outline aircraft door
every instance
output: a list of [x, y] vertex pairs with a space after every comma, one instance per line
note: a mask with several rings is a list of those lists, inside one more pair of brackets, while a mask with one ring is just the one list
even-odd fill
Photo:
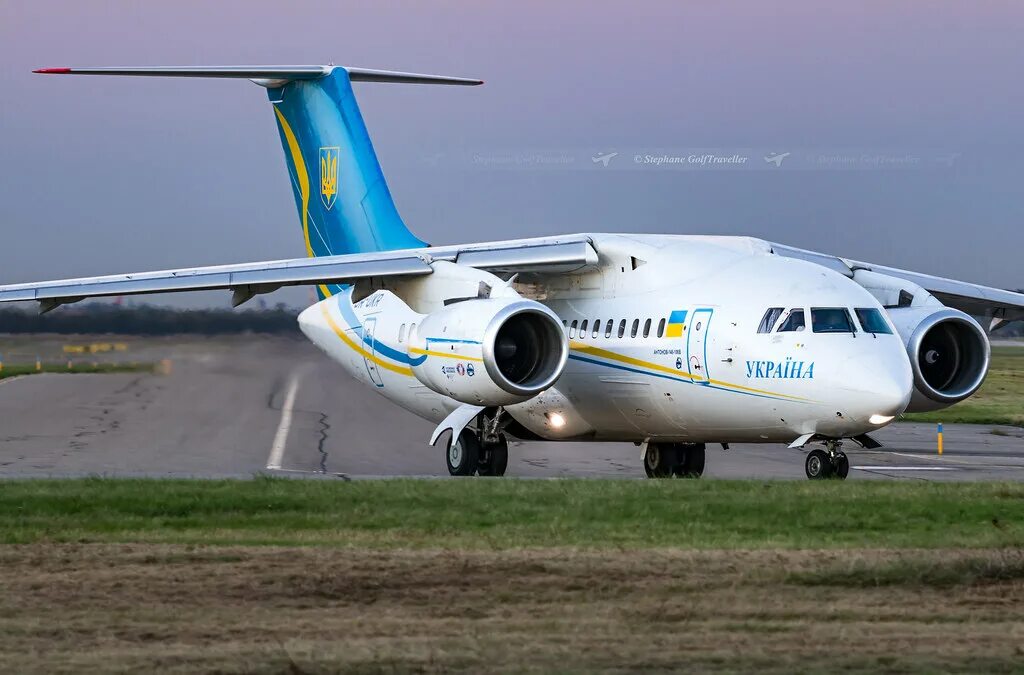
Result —
[[[368, 348], [371, 354], [376, 357], [375, 333], [377, 320], [376, 317], [368, 317], [363, 321], [364, 341], [364, 349]], [[364, 362], [366, 366], [368, 374], [372, 382], [378, 387], [384, 386], [377, 364], [373, 359], [364, 355]]]
[[712, 316], [713, 309], [696, 309], [690, 319], [687, 335], [687, 358], [689, 372], [696, 384], [709, 385], [710, 377], [707, 364], [707, 334]]

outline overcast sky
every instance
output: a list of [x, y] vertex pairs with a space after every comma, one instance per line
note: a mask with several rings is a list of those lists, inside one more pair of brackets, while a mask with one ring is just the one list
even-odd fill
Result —
[[[263, 90], [246, 82], [32, 76], [32, 68], [71, 65], [333, 63], [484, 78], [484, 87], [458, 88], [361, 84], [356, 92], [401, 214], [419, 237], [436, 244], [584, 231], [745, 234], [871, 261], [1006, 287], [1024, 287], [1024, 86], [1024, 4], [1012, 2], [679, 2], [672, 0], [622, 3], [564, 2], [187, 2], [164, 3], [0, 0], [0, 229], [0, 282], [303, 256], [300, 228], [272, 113]], [[709, 155], [747, 158], [727, 165], [648, 165], [634, 157]], [[227, 306], [227, 292], [178, 301]], [[294, 290], [271, 298], [302, 305], [308, 293]], [[606, 168], [593, 157], [615, 151]], [[778, 165], [764, 160], [787, 152]]]

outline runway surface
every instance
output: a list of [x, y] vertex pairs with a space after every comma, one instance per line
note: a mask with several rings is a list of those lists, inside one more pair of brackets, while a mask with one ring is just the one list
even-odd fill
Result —
[[[322, 474], [355, 478], [386, 476], [447, 476], [442, 449], [427, 446], [432, 426], [361, 387], [311, 345], [300, 339], [242, 337], [152, 341], [133, 346], [132, 358], [142, 360], [173, 359], [170, 375], [132, 374], [45, 374], [0, 381], [0, 476], [72, 476], [81, 475], [230, 477], [269, 473], [300, 476]], [[875, 434], [886, 448], [867, 452], [847, 443], [852, 479], [976, 480], [1024, 480], [1024, 428], [945, 425], [945, 454], [937, 456], [934, 425], [897, 424]], [[644, 477], [638, 449], [630, 443], [518, 443], [511, 446], [508, 475], [523, 477]], [[715, 446], [708, 449], [706, 477], [803, 479], [804, 452], [777, 445], [744, 445], [724, 451]]]

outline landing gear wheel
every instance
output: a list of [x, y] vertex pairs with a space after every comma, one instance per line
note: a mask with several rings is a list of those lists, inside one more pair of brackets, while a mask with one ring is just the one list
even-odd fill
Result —
[[673, 475], [685, 478], [700, 478], [703, 473], [705, 465], [705, 444], [677, 444], [677, 452], [676, 463], [673, 471]]
[[677, 463], [676, 459], [677, 455], [676, 449], [672, 444], [654, 443], [649, 443], [645, 452], [644, 459], [644, 466], [646, 474], [650, 478], [667, 478], [672, 476], [675, 467]]
[[850, 465], [846, 454], [840, 451], [836, 453], [832, 464], [834, 477], [841, 480], [846, 479], [849, 473]]
[[824, 451], [820, 449], [815, 449], [808, 454], [805, 463], [805, 472], [808, 479], [815, 480], [820, 480], [830, 478], [833, 472], [833, 466], [828, 454]]
[[506, 471], [508, 462], [508, 446], [507, 439], [502, 434], [497, 442], [484, 444], [481, 447], [479, 462], [479, 476], [494, 476], [499, 477], [504, 475]]
[[463, 430], [457, 438], [452, 438], [447, 448], [446, 457], [447, 467], [451, 476], [471, 476], [477, 471], [479, 463], [480, 445], [476, 436], [472, 431]]

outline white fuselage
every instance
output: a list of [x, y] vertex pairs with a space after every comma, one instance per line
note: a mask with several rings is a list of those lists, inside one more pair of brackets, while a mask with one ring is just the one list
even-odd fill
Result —
[[[731, 237], [592, 235], [600, 263], [575, 273], [527, 275], [506, 289], [496, 277], [489, 278], [500, 291], [538, 300], [563, 320], [570, 347], [568, 363], [555, 385], [528, 401], [504, 407], [527, 430], [547, 440], [742, 442], [789, 442], [808, 433], [837, 438], [856, 436], [880, 428], [908, 406], [914, 380], [905, 346], [898, 335], [865, 332], [854, 318], [855, 332], [825, 333], [812, 331], [811, 308], [845, 308], [853, 318], [856, 309], [871, 308], [885, 313], [875, 298], [857, 283], [817, 264], [771, 255], [760, 240]], [[303, 311], [299, 322], [306, 335], [370, 389], [424, 418], [438, 422], [462, 404], [432, 390], [413, 375], [413, 367], [434, 368], [446, 378], [474, 377], [481, 364], [457, 345], [423, 354], [410, 349], [410, 343], [417, 332], [424, 317], [453, 295], [451, 278], [473, 281], [490, 275], [445, 263], [432, 275], [386, 287], [352, 287]], [[807, 320], [804, 330], [757, 332], [768, 308], [802, 309]]]

